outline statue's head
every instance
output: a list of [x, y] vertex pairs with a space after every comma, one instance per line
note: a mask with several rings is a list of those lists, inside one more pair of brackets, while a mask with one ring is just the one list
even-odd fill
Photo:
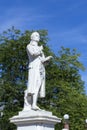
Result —
[[36, 41], [39, 42], [40, 38], [40, 36], [38, 32], [33, 32], [31, 35], [31, 39], [32, 41]]

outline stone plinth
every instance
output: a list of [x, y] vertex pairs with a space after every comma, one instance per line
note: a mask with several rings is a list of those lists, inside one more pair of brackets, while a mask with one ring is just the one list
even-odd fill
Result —
[[55, 123], [56, 124], [61, 122], [61, 119], [57, 117], [52, 115], [52, 112], [50, 112], [42, 110], [35, 111], [33, 110], [29, 110], [27, 111], [23, 111], [19, 112], [19, 115], [15, 116], [11, 118], [10, 117], [10, 122], [15, 124], [17, 126], [17, 130], [54, 130]]

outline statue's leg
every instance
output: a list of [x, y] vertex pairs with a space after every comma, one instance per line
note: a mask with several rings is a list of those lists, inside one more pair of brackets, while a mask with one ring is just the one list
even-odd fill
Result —
[[27, 90], [25, 90], [24, 99], [24, 106], [23, 110], [30, 110], [31, 109], [32, 101], [32, 95], [28, 95]]
[[38, 94], [40, 89], [41, 84], [41, 80], [39, 80], [37, 84], [37, 88], [33, 96], [33, 98], [32, 109], [36, 110], [40, 110], [40, 109], [37, 105]]
[[32, 109], [35, 110], [40, 110], [40, 109], [37, 105], [38, 93], [36, 95], [36, 92], [33, 96], [33, 100]]

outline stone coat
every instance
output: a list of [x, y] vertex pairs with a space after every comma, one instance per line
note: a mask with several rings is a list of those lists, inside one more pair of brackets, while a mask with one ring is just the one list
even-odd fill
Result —
[[45, 97], [45, 68], [43, 62], [42, 62], [45, 57], [43, 53], [38, 45], [30, 44], [28, 45], [27, 46], [27, 52], [29, 59], [28, 75], [28, 82], [27, 86], [28, 94], [33, 95], [31, 94], [35, 94], [39, 89], [39, 96], [41, 97]]

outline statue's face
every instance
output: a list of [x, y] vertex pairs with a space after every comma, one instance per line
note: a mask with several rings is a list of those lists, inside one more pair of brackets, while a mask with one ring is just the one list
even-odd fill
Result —
[[34, 39], [35, 41], [39, 41], [40, 39], [40, 38], [39, 34], [35, 34]]
[[35, 33], [37, 32], [33, 33], [32, 38], [32, 40], [39, 42], [40, 38], [40, 37], [39, 33]]

